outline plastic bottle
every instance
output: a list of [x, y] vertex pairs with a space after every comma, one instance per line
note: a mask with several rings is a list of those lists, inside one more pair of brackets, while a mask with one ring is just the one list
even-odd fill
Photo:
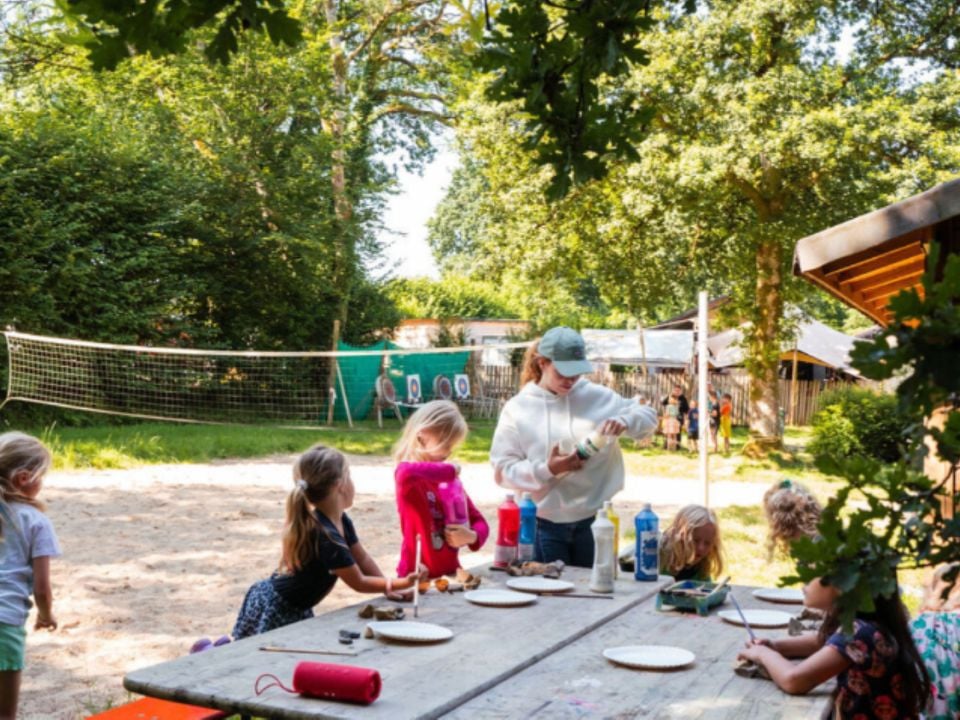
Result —
[[517, 550], [520, 525], [520, 510], [514, 499], [514, 493], [507, 493], [505, 501], [498, 507], [498, 536], [495, 548], [493, 566], [502, 568], [506, 567], [517, 558]]
[[608, 518], [614, 526], [613, 544], [615, 561], [614, 566], [614, 577], [616, 578], [619, 574], [619, 549], [620, 519], [612, 505], [612, 501], [605, 501], [603, 508]]
[[462, 525], [469, 528], [469, 516], [467, 507], [466, 496], [459, 478], [455, 478], [451, 481], [439, 483], [438, 488], [445, 524]]
[[533, 560], [536, 537], [536, 519], [537, 507], [529, 492], [524, 492], [521, 497], [520, 510], [520, 523], [518, 553], [518, 559], [524, 562]]
[[576, 453], [581, 459], [585, 460], [596, 454], [606, 446], [610, 440], [610, 436], [602, 434], [598, 430], [594, 430], [585, 438], [578, 443], [576, 447]]
[[607, 516], [606, 508], [597, 511], [596, 519], [591, 527], [594, 538], [595, 554], [589, 586], [590, 591], [601, 593], [612, 593], [614, 589], [614, 569], [615, 565], [614, 544], [614, 526]]
[[639, 581], [657, 581], [659, 573], [659, 538], [658, 517], [652, 510], [650, 503], [646, 503], [641, 511], [635, 518], [636, 546], [635, 579]]

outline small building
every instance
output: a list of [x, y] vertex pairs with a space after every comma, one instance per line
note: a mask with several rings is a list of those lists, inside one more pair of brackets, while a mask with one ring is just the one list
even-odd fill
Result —
[[[901, 291], [913, 288], [922, 294], [921, 275], [930, 269], [936, 277], [942, 273], [947, 256], [960, 254], [960, 178], [939, 185], [927, 191], [799, 240], [794, 255], [794, 274], [805, 278], [886, 327], [892, 321], [892, 315], [888, 307], [890, 299]], [[944, 516], [953, 516], [953, 500], [958, 494], [957, 475], [952, 465], [930, 453], [924, 458], [924, 472], [938, 482], [953, 474], [950, 493], [944, 500]], [[935, 239], [941, 250], [938, 267], [928, 267], [929, 246]], [[940, 409], [927, 419], [931, 426], [942, 426], [949, 410]]]

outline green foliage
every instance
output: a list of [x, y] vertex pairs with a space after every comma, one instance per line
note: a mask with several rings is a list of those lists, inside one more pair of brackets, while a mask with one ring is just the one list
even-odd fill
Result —
[[516, 317], [516, 309], [508, 295], [489, 283], [454, 274], [447, 273], [438, 282], [427, 278], [398, 279], [391, 282], [387, 291], [404, 317], [413, 318], [460, 319], [483, 318], [507, 318]]
[[514, 0], [503, 3], [479, 59], [479, 67], [495, 75], [487, 91], [488, 97], [498, 102], [521, 102], [526, 119], [523, 148], [533, 153], [538, 164], [552, 166], [555, 174], [546, 191], [553, 200], [566, 195], [572, 186], [605, 176], [611, 159], [637, 159], [635, 146], [642, 138], [654, 110], [641, 95], [621, 83], [632, 66], [650, 61], [640, 41], [653, 25], [649, 0], [581, 0], [565, 4], [536, 0]]
[[848, 457], [854, 454], [863, 454], [876, 459], [891, 462], [901, 456], [899, 447], [903, 440], [904, 419], [898, 411], [896, 396], [883, 394], [855, 386], [850, 386], [825, 392], [819, 397], [820, 409], [813, 418], [813, 439], [808, 449], [817, 457]]
[[204, 53], [208, 59], [225, 64], [238, 52], [241, 35], [247, 30], [267, 34], [274, 43], [294, 46], [302, 40], [301, 23], [287, 12], [285, 0], [167, 0], [152, 2], [141, 2], [137, 0], [56, 0], [59, 9], [78, 24], [71, 41], [86, 48], [91, 65], [98, 70], [113, 70], [122, 61], [137, 54], [149, 54], [154, 57], [185, 52], [190, 31], [216, 24], [214, 35], [205, 43]]
[[[893, 592], [898, 567], [931, 567], [960, 558], [960, 515], [944, 517], [944, 504], [960, 505], [956, 484], [960, 446], [960, 379], [954, 368], [960, 354], [960, 255], [941, 257], [937, 242], [932, 243], [927, 270], [922, 279], [922, 292], [910, 288], [890, 300], [894, 320], [873, 341], [856, 344], [851, 362], [866, 376], [880, 381], [900, 372], [909, 373], [896, 389], [898, 408], [906, 428], [907, 441], [898, 460], [892, 463], [857, 455], [846, 458], [824, 458], [819, 464], [824, 471], [842, 475], [849, 483], [824, 508], [819, 540], [799, 542], [793, 548], [798, 578], [806, 581], [821, 575], [844, 592], [840, 599], [843, 620], [848, 625], [856, 612], [872, 610], [872, 597]], [[934, 452], [952, 468], [944, 479], [932, 480], [922, 473], [920, 463], [927, 452]], [[927, 426], [925, 421], [937, 411], [945, 412], [944, 427]], [[849, 501], [854, 491], [867, 500], [851, 507]]]

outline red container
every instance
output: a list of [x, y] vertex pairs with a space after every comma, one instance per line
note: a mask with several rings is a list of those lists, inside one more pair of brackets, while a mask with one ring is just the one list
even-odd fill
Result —
[[503, 568], [507, 566], [517, 558], [517, 553], [521, 516], [519, 507], [514, 500], [514, 493], [508, 493], [505, 500], [498, 508], [498, 534], [494, 557], [494, 566]]

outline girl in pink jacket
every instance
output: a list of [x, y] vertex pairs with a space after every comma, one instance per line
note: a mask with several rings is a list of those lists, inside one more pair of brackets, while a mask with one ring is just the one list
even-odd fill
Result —
[[421, 539], [421, 563], [427, 567], [431, 578], [452, 574], [460, 567], [459, 550], [466, 545], [473, 551], [479, 550], [489, 536], [489, 528], [482, 515], [464, 492], [468, 522], [461, 524], [448, 524], [445, 520], [440, 487], [442, 483], [458, 484], [459, 467], [446, 461], [457, 446], [466, 438], [467, 425], [455, 404], [449, 401], [432, 401], [422, 406], [409, 418], [402, 435], [394, 449], [396, 496], [402, 534], [398, 571], [403, 576], [415, 566], [416, 538]]

